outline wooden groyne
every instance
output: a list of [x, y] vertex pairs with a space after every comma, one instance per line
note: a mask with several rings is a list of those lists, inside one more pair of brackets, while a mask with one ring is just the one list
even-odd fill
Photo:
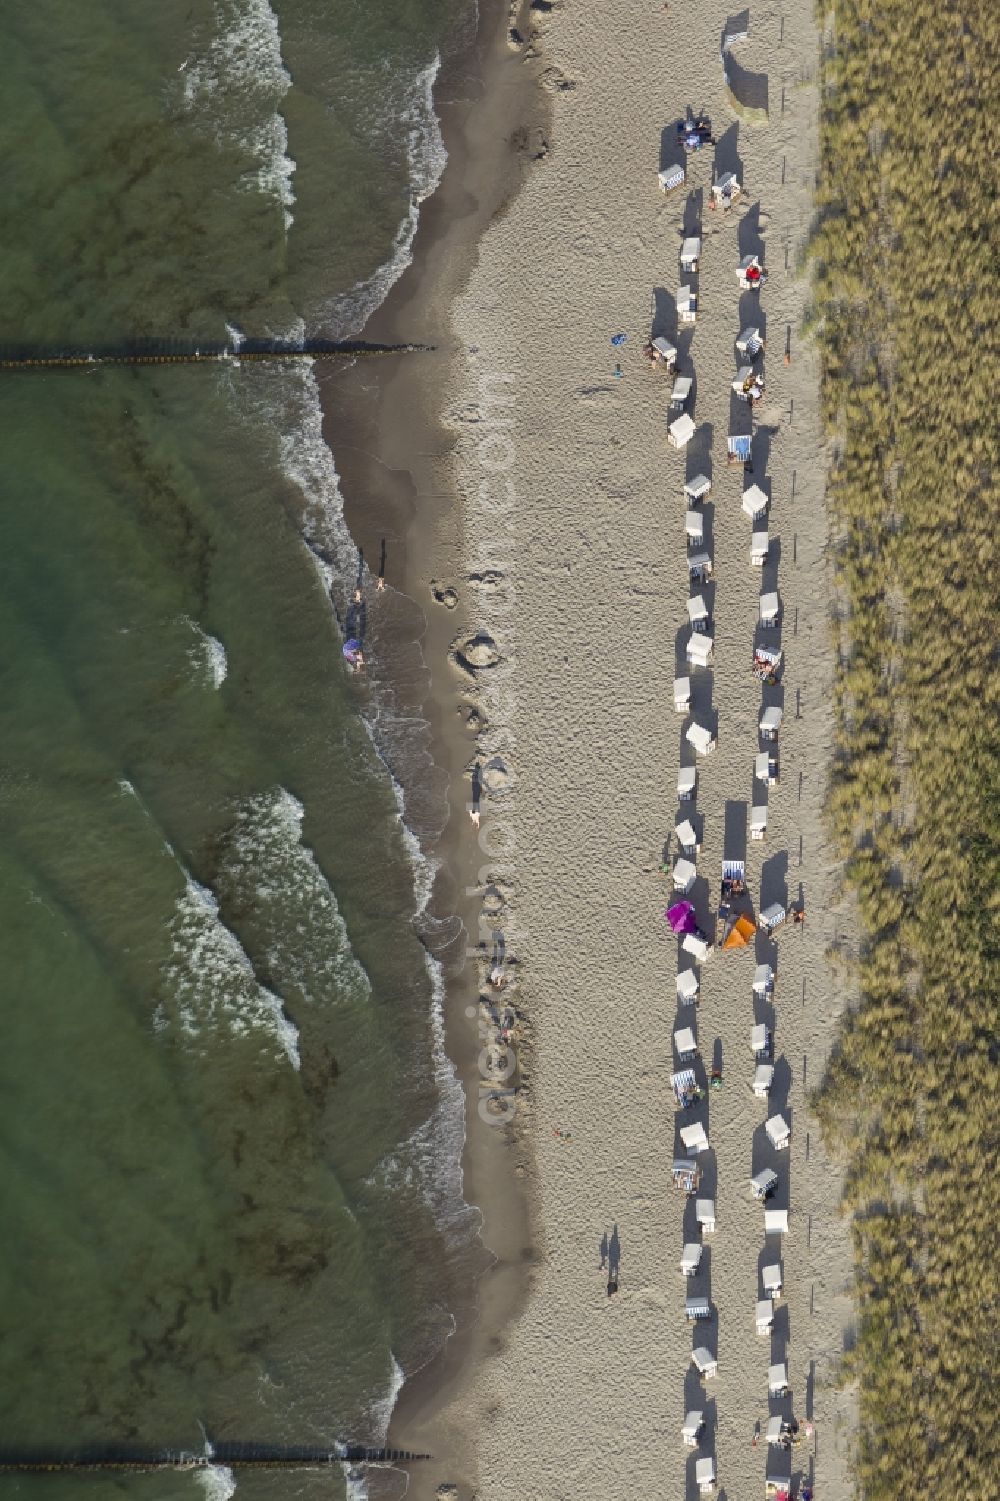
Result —
[[279, 342], [247, 339], [239, 345], [167, 340], [130, 341], [122, 345], [84, 348], [66, 348], [0, 345], [0, 370], [55, 369], [85, 369], [103, 366], [136, 366], [221, 363], [237, 364], [307, 360], [348, 360], [381, 356], [432, 352], [435, 346], [414, 343], [380, 344], [357, 340], [340, 341], [310, 340], [294, 346]]
[[374, 1448], [352, 1445], [338, 1445], [331, 1449], [291, 1446], [271, 1446], [238, 1442], [221, 1442], [213, 1446], [211, 1456], [180, 1450], [155, 1450], [129, 1446], [116, 1446], [73, 1453], [43, 1453], [0, 1450], [0, 1473], [47, 1473], [116, 1472], [135, 1473], [168, 1470], [195, 1470], [219, 1465], [234, 1470], [281, 1471], [330, 1467], [346, 1463], [354, 1465], [408, 1463], [429, 1459], [429, 1455], [388, 1448]]

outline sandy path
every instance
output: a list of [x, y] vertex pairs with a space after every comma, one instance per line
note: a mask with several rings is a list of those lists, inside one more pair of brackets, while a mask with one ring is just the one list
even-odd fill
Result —
[[[805, 895], [810, 921], [779, 935], [775, 1049], [794, 1127], [777, 1204], [791, 1203], [791, 1232], [780, 1248], [788, 1297], [771, 1341], [755, 1337], [754, 1310], [764, 1243], [762, 1210], [747, 1191], [766, 1111], [750, 1092], [753, 954], [714, 956], [704, 968], [697, 1024], [704, 1058], [720, 1042], [727, 1081], [707, 1111], [719, 1221], [706, 1258], [716, 1319], [705, 1329], [686, 1326], [678, 1261], [694, 1208], [669, 1188], [677, 1122], [670, 1093], [676, 952], [661, 916], [667, 894], [658, 854], [674, 825], [682, 720], [671, 706], [676, 644], [687, 639], [682, 487], [687, 461], [664, 441], [669, 378], [642, 363], [653, 288], [676, 290], [684, 193], [663, 197], [656, 186], [661, 131], [689, 105], [710, 111], [718, 135], [736, 121], [726, 106], [717, 48], [726, 12], [719, 5], [635, 0], [626, 10], [598, 2], [558, 9], [541, 23], [550, 78], [575, 85], [557, 92], [551, 154], [482, 246], [479, 268], [457, 311], [459, 335], [470, 351], [452, 410], [471, 571], [492, 566], [505, 573], [512, 617], [483, 592], [479, 617], [515, 670], [491, 715], [518, 777], [502, 809], [516, 831], [514, 945], [524, 965], [520, 999], [533, 1024], [530, 1121], [536, 1147], [540, 1258], [528, 1310], [460, 1400], [478, 1442], [483, 1496], [606, 1498], [623, 1480], [637, 1494], [692, 1494], [696, 1455], [714, 1453], [720, 1486], [730, 1498], [763, 1494], [765, 1448], [751, 1449], [753, 1423], [767, 1420], [767, 1364], [787, 1352], [795, 1415], [817, 1422], [816, 1479], [820, 1501], [845, 1494], [850, 1407], [824, 1383], [849, 1316], [847, 1231], [836, 1215], [840, 1184], [808, 1119], [803, 1086], [817, 1083], [843, 1002], [823, 954], [836, 935], [835, 872], [823, 846], [820, 816], [829, 733], [826, 538], [815, 364], [795, 337], [806, 289], [790, 274], [809, 219], [816, 147], [813, 71], [817, 41], [807, 0], [752, 12], [753, 36], [739, 61], [770, 73], [771, 125], [737, 131], [750, 203], [766, 217], [768, 391], [757, 421], [776, 432], [759, 450], [774, 494], [769, 529], [779, 540], [765, 577], [783, 596], [786, 718], [766, 844], [748, 847], [748, 877], [755, 902]], [[727, 802], [750, 805], [760, 692], [747, 667], [762, 577], [748, 565], [750, 524], [740, 511], [743, 472], [724, 465], [734, 338], [739, 331], [738, 238], [753, 221], [705, 214], [699, 321], [691, 345], [698, 425], [711, 424], [714, 489], [706, 514], [714, 555], [714, 671], [695, 675], [695, 714], [718, 713], [719, 749], [702, 767], [696, 808], [705, 821], [697, 890], [703, 911], [717, 900]], [[510, 376], [509, 451], [476, 416], [482, 374]], [[621, 1292], [608, 1300], [597, 1245], [617, 1223], [621, 1242]], [[689, 1361], [693, 1343], [717, 1346], [721, 1370], [700, 1399]], [[680, 1421], [689, 1406], [705, 1405], [709, 1428], [697, 1453], [681, 1446]], [[709, 189], [712, 150], [694, 157], [688, 187]], [[786, 322], [793, 325], [793, 364], [782, 365]], [[513, 503], [499, 501], [504, 451]], [[794, 1468], [808, 1473], [813, 1451], [802, 1445]], [[620, 328], [630, 336], [620, 353], [608, 341]]]

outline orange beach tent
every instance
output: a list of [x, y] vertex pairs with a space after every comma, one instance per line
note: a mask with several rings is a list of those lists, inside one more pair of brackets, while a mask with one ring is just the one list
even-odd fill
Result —
[[722, 944], [723, 950], [741, 948], [749, 944], [755, 933], [755, 924], [745, 916], [739, 916]]

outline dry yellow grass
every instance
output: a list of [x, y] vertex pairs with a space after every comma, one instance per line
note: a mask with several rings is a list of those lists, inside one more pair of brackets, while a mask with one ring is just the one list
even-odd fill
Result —
[[829, 809], [862, 920], [861, 1007], [849, 1018], [816, 1105], [829, 1137], [851, 1156], [848, 1203], [855, 1216], [859, 1338], [844, 1366], [862, 1392], [857, 1478], [868, 1500], [995, 1495], [1000, 1491], [1000, 1425], [996, 1424], [999, 1224], [997, 1028], [1000, 981], [1000, 767], [995, 653], [1000, 615], [997, 479], [1000, 444], [993, 384], [998, 345], [996, 232], [989, 208], [995, 195], [1000, 9], [988, 0], [943, 5], [911, 0], [836, 0], [824, 59], [820, 220], [813, 242], [816, 332], [824, 355], [824, 410], [835, 453], [830, 489], [843, 617], [838, 623], [837, 756]]

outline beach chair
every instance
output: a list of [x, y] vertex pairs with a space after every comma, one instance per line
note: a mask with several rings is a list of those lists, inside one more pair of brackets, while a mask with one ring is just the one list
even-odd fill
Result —
[[689, 413], [683, 413], [668, 425], [668, 442], [673, 448], [681, 449], [689, 443], [695, 434], [696, 426]]
[[716, 1227], [716, 1208], [714, 1199], [697, 1199], [695, 1209], [696, 1221], [704, 1234], [714, 1234]]
[[761, 1279], [764, 1292], [772, 1301], [780, 1297], [782, 1292], [782, 1271], [780, 1263], [767, 1265], [761, 1270]]
[[698, 1241], [684, 1244], [680, 1265], [680, 1269], [685, 1277], [691, 1277], [696, 1273], [701, 1262], [703, 1251], [703, 1247]]
[[693, 722], [685, 733], [685, 738], [699, 756], [706, 756], [716, 749], [716, 740], [709, 730]]
[[667, 193], [676, 189], [684, 184], [686, 176], [686, 169], [683, 163], [675, 162], [658, 171], [658, 181], [661, 192]]
[[752, 520], [756, 520], [766, 512], [768, 504], [768, 497], [762, 488], [754, 482], [743, 493], [741, 503], [742, 511]]
[[767, 1099], [773, 1082], [774, 1070], [773, 1066], [769, 1064], [758, 1064], [755, 1070], [753, 1082], [753, 1092], [756, 1098]]
[[707, 630], [709, 618], [709, 612], [704, 596], [698, 594], [687, 600], [687, 612], [692, 630], [696, 632], [702, 632]]
[[788, 1233], [788, 1211], [784, 1209], [764, 1209], [764, 1227], [765, 1235], [775, 1235], [782, 1236]]
[[714, 650], [714, 639], [707, 633], [693, 629], [686, 646], [686, 657], [689, 665], [706, 668], [712, 664]]
[[690, 395], [693, 385], [692, 377], [677, 376], [675, 379], [670, 398], [670, 405], [674, 410], [682, 411]]
[[770, 995], [773, 991], [774, 985], [774, 971], [769, 964], [765, 963], [756, 966], [752, 982], [752, 993], [756, 998], [763, 999]]
[[768, 592], [759, 597], [759, 619], [762, 627], [772, 629], [777, 628], [780, 614], [780, 604], [777, 592]]
[[775, 706], [764, 708], [759, 721], [759, 732], [762, 740], [769, 741], [777, 741], [783, 717], [782, 708]]
[[767, 752], [761, 752], [755, 755], [754, 774], [759, 781], [766, 785], [774, 784], [777, 780], [777, 764]]
[[751, 1050], [757, 1062], [770, 1062], [770, 1057], [772, 1040], [770, 1031], [765, 1024], [755, 1024], [751, 1030]]
[[675, 828], [675, 836], [681, 849], [685, 855], [693, 857], [698, 852], [699, 846], [696, 830], [689, 820], [686, 819]]
[[680, 254], [680, 266], [683, 273], [697, 274], [701, 250], [701, 237], [686, 237], [682, 244]]
[[699, 982], [694, 970], [683, 970], [678, 973], [676, 979], [676, 989], [678, 1002], [683, 1005], [694, 1003], [697, 999], [699, 990]]
[[751, 1190], [755, 1199], [762, 1202], [772, 1195], [776, 1189], [779, 1181], [777, 1173], [773, 1169], [765, 1168], [751, 1178]]
[[682, 1426], [682, 1441], [685, 1446], [692, 1448], [697, 1447], [700, 1435], [704, 1427], [704, 1415], [702, 1410], [694, 1410], [686, 1413]]
[[700, 1494], [710, 1494], [715, 1488], [715, 1471], [714, 1460], [710, 1457], [704, 1457], [697, 1460], [695, 1466], [695, 1474], [697, 1487]]
[[[711, 555], [706, 551], [690, 552], [688, 559], [689, 580], [693, 584], [705, 583], [711, 578], [714, 566]], [[695, 546], [689, 538], [689, 546]]]
[[709, 1141], [704, 1126], [700, 1123], [696, 1123], [689, 1126], [680, 1128], [680, 1138], [686, 1152], [690, 1154], [696, 1155], [709, 1149]]
[[691, 1061], [697, 1057], [697, 1042], [693, 1031], [689, 1026], [675, 1030], [673, 1039], [679, 1062], [683, 1064]]
[[677, 320], [679, 325], [692, 325], [696, 322], [697, 312], [697, 298], [691, 286], [686, 285], [679, 288], [675, 297], [675, 304]]

